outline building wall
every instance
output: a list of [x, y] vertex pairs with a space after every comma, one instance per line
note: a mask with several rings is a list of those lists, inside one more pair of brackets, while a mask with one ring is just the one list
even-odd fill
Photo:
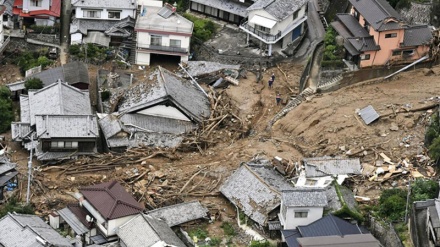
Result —
[[[286, 210], [282, 210], [285, 206], [282, 201], [281, 210], [281, 216], [280, 218], [283, 225], [283, 229], [286, 230], [292, 229], [296, 229], [297, 226], [306, 225], [307, 225], [323, 217], [323, 207], [289, 207], [288, 206]], [[305, 218], [295, 218], [295, 212], [308, 212], [307, 217]]]
[[190, 10], [193, 11], [205, 14], [205, 15], [212, 16], [219, 19], [236, 24], [240, 24], [240, 23], [243, 19], [243, 17], [218, 9], [194, 2], [190, 1]]
[[136, 55], [135, 64], [140, 65], [145, 65], [149, 66], [150, 64], [150, 53], [146, 53], [138, 51], [136, 51]]
[[[109, 11], [120, 11], [120, 19], [123, 19], [129, 16], [135, 18], [135, 9], [112, 9], [108, 10], [103, 6], [96, 6], [98, 7], [88, 8], [84, 8], [78, 7], [76, 8], [75, 17], [79, 19], [98, 19], [109, 20], [108, 15]], [[88, 11], [86, 10], [95, 10], [99, 12], [101, 16], [96, 18], [84, 17], [84, 11]], [[117, 19], [109, 19], [112, 20], [119, 20]]]
[[131, 215], [129, 216], [128, 216], [116, 219], [110, 220], [108, 222], [108, 236], [111, 236], [116, 234], [116, 231], [118, 227], [119, 227], [137, 215]]
[[83, 37], [82, 33], [73, 33], [75, 34], [71, 34], [70, 38], [71, 42], [71, 45], [76, 44], [80, 44], [82, 43], [82, 39]]
[[24, 0], [23, 3], [23, 10], [33, 11], [38, 10], [49, 10], [50, 8], [50, 0], [38, 0], [41, 2], [41, 6], [40, 7], [34, 6], [32, 6], [31, 1], [33, 0]]
[[162, 37], [162, 46], [170, 46], [170, 41], [171, 39], [176, 40], [180, 40], [181, 42], [181, 48], [188, 49], [189, 51], [190, 43], [190, 37], [178, 35], [179, 34], [155, 34], [154, 31], [149, 32], [137, 32], [137, 46], [140, 48], [144, 48], [148, 47], [151, 43], [151, 35], [157, 35]]

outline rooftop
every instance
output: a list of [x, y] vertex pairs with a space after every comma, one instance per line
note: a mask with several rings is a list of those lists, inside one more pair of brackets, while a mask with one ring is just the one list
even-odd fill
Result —
[[415, 26], [410, 26], [406, 28], [405, 29], [404, 34], [404, 38], [402, 46], [407, 47], [423, 45], [430, 44], [433, 38], [431, 29], [428, 26], [424, 25], [417, 25]]
[[193, 28], [193, 23], [182, 16], [174, 12], [172, 15], [167, 18], [165, 18], [157, 13], [161, 10], [161, 8], [148, 6], [145, 13], [138, 16], [135, 27], [135, 31], [142, 32], [148, 32], [152, 31], [166, 32], [177, 33], [186, 36], [191, 36]]
[[315, 177], [333, 175], [356, 174], [361, 174], [361, 166], [359, 158], [348, 158], [338, 157], [322, 156], [324, 157], [307, 158], [303, 159], [305, 167], [306, 177]]
[[163, 219], [171, 227], [175, 226], [191, 221], [207, 217], [208, 209], [200, 204], [197, 200], [192, 202], [188, 202], [160, 208], [146, 212], [146, 214], [158, 219]]
[[309, 1], [305, 0], [294, 0], [296, 1], [290, 0], [259, 0], [254, 3], [254, 4], [250, 6], [247, 10], [248, 11], [263, 9], [268, 13], [279, 20], [283, 20], [291, 15], [298, 10], [305, 4]]
[[115, 1], [111, 0], [72, 0], [72, 6], [75, 7], [105, 7], [110, 9], [114, 8], [123, 9], [133, 9], [133, 10], [137, 8], [136, 1], [134, 0]]
[[401, 28], [400, 22], [402, 17], [398, 14], [396, 10], [392, 8], [390, 4], [385, 0], [348, 0], [354, 7], [366, 20], [376, 31], [395, 30]]
[[201, 4], [221, 10], [237, 15], [242, 17], [246, 17], [247, 15], [246, 8], [247, 10], [247, 5], [242, 4], [237, 1], [223, 0], [192, 0], [192, 2], [200, 3]]
[[380, 247], [381, 245], [377, 239], [375, 239], [373, 235], [369, 234], [354, 234], [356, 235], [338, 236], [330, 236], [308, 237], [298, 238], [298, 241], [301, 247], [318, 247], [322, 246], [331, 247], [340, 247], [344, 246], [357, 247]]
[[282, 203], [287, 206], [294, 207], [323, 207], [327, 206], [327, 199], [325, 190], [302, 189], [294, 189], [296, 190], [282, 191]]
[[51, 4], [49, 9], [37, 10], [29, 11], [28, 13], [24, 13], [22, 9], [23, 4], [23, 0], [15, 0], [13, 6], [13, 13], [14, 15], [18, 15], [21, 17], [30, 17], [45, 16], [49, 16], [60, 17], [61, 9], [61, 0], [51, 0]]
[[98, 137], [99, 135], [98, 125], [96, 116], [92, 115], [35, 115], [36, 123], [37, 136], [40, 138], [89, 138]]

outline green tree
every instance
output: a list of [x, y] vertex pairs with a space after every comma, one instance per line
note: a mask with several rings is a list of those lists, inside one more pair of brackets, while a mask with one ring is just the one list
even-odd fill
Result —
[[12, 101], [10, 98], [10, 92], [8, 88], [4, 86], [0, 86], [0, 133], [7, 131], [10, 127], [11, 122], [13, 121], [14, 117], [12, 109]]
[[437, 198], [439, 190], [439, 185], [436, 181], [425, 179], [418, 179], [412, 184], [411, 189], [412, 201], [424, 201], [428, 199], [432, 199]]
[[34, 210], [32, 206], [30, 205], [20, 205], [15, 197], [13, 197], [9, 199], [8, 203], [4, 204], [0, 209], [0, 218], [4, 217], [9, 212], [15, 212], [23, 214], [34, 214]]
[[386, 218], [390, 220], [396, 221], [401, 220], [405, 215], [406, 203], [407, 191], [400, 189], [390, 189], [388, 190], [384, 190], [381, 195], [379, 201], [379, 210], [378, 212], [381, 217]]
[[38, 78], [30, 78], [25, 81], [25, 86], [26, 90], [35, 89], [40, 89], [44, 86], [42, 81]]

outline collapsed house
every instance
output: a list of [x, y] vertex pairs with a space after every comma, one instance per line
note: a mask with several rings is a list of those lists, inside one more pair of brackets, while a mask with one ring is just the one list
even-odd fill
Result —
[[159, 67], [159, 69], [150, 76], [151, 80], [147, 83], [139, 84], [124, 92], [125, 98], [121, 100], [118, 111], [110, 114], [104, 115], [99, 119], [99, 124], [106, 140], [107, 146], [110, 150], [124, 150], [128, 148], [140, 146], [144, 145], [151, 146], [174, 147], [180, 144], [183, 139], [183, 135], [192, 131], [198, 128], [202, 121], [210, 116], [210, 102], [205, 92], [200, 89], [189, 81], [179, 77], [167, 70]]
[[[18, 186], [18, 177], [17, 177], [19, 173], [16, 168], [17, 168], [17, 164], [10, 162], [10, 160], [6, 157], [0, 153], [0, 201], [1, 203], [4, 199], [8, 197], [9, 192], [13, 192]], [[2, 151], [4, 150], [0, 150], [0, 152]]]
[[214, 87], [219, 87], [226, 82], [229, 82], [234, 84], [238, 84], [239, 71], [241, 66], [239, 65], [235, 65], [223, 64], [215, 62], [203, 61], [189, 61], [182, 64], [182, 69], [185, 72], [181, 74], [184, 78], [189, 79], [193, 78], [197, 80], [198, 83], [205, 83], [213, 86]]
[[173, 205], [152, 210], [144, 213], [158, 219], [162, 219], [169, 225], [167, 226], [173, 227], [181, 224], [208, 217], [209, 210], [205, 207], [198, 201], [194, 201], [190, 202], [187, 202]]
[[38, 160], [49, 161], [73, 158], [82, 155], [89, 155], [97, 152], [97, 140], [99, 136], [97, 118], [92, 113], [88, 91], [82, 91], [58, 80], [58, 82], [38, 90], [29, 91], [29, 95], [20, 95], [20, 122], [13, 122], [11, 125], [12, 139], [21, 143], [28, 150], [35, 149], [35, 154]]

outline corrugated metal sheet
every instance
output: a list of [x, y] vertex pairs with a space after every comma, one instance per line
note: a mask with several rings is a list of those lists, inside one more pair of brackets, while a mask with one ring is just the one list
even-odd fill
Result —
[[366, 124], [368, 125], [378, 119], [380, 116], [371, 105], [368, 105], [368, 106], [360, 110], [358, 113]]
[[88, 232], [89, 230], [85, 225], [81, 223], [73, 213], [67, 207], [58, 211], [59, 214], [73, 230], [76, 234], [81, 235]]

